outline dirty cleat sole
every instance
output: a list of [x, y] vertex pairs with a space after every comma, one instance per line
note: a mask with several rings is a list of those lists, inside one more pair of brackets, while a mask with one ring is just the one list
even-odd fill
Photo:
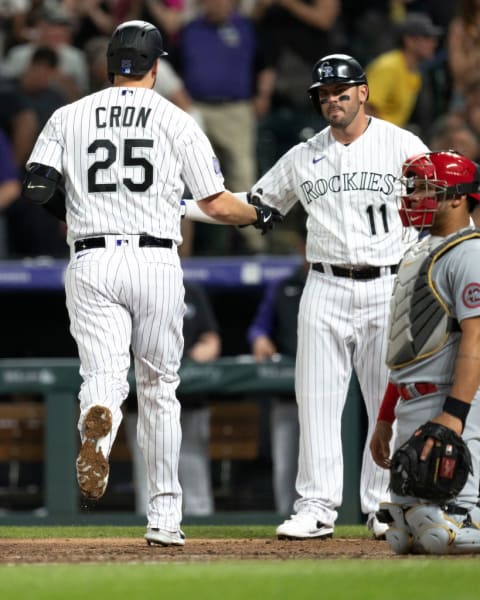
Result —
[[102, 497], [107, 487], [109, 474], [109, 465], [101, 450], [97, 448], [97, 441], [110, 433], [112, 426], [112, 416], [111, 412], [107, 407], [101, 406], [93, 406], [87, 413], [84, 423], [84, 441], [76, 461], [77, 479], [82, 494], [87, 498], [96, 500]]

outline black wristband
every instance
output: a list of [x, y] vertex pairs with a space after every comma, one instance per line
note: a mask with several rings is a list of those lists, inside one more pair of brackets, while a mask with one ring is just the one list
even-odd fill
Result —
[[458, 399], [451, 396], [447, 396], [444, 403], [443, 407], [443, 411], [453, 416], [459, 418], [462, 422], [464, 428], [465, 422], [469, 412], [471, 404]]

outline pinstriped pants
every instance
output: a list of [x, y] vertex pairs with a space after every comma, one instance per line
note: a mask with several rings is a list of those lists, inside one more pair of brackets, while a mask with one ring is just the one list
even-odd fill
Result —
[[357, 375], [364, 400], [368, 419], [367, 441], [363, 453], [360, 489], [361, 509], [366, 514], [377, 510], [379, 502], [388, 499], [387, 491], [389, 472], [376, 466], [369, 451], [368, 443], [374, 428], [379, 407], [387, 384], [388, 370], [385, 363], [386, 339], [389, 305], [394, 276], [388, 275], [365, 281], [357, 281], [310, 270], [300, 304], [298, 320], [298, 346], [296, 362], [296, 396], [298, 405], [300, 430], [299, 465], [296, 486], [300, 499], [295, 502], [295, 511], [311, 513], [324, 524], [333, 525], [338, 515], [336, 510], [343, 501], [343, 460], [341, 430], [341, 421], [353, 368]]
[[147, 512], [148, 526], [174, 531], [180, 529], [182, 493], [178, 478], [178, 463], [181, 440], [180, 417], [180, 406], [176, 396], [176, 389], [179, 383], [178, 371], [183, 350], [184, 287], [182, 270], [176, 249], [139, 247], [137, 235], [109, 235], [105, 248], [96, 248], [72, 253], [65, 277], [66, 298], [70, 321], [70, 330], [77, 344], [81, 364], [80, 415], [78, 426], [82, 437], [84, 418], [90, 407], [96, 403], [111, 409], [113, 420], [112, 432], [101, 443], [103, 453], [108, 457], [122, 418], [121, 406], [128, 394], [127, 374], [130, 366], [130, 348], [134, 359], [139, 414], [137, 429], [137, 439], [146, 463], [148, 477], [149, 501]]

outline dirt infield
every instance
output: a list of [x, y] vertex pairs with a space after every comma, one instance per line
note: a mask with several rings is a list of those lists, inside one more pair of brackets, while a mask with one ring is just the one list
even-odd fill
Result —
[[273, 539], [187, 539], [184, 547], [172, 547], [150, 546], [142, 539], [130, 538], [66, 538], [62, 539], [0, 539], [0, 564], [83, 563], [119, 563], [136, 562], [140, 563], [171, 562], [192, 562], [253, 559], [257, 560], [318, 559], [345, 558], [391, 558], [395, 557], [386, 542], [362, 539], [341, 539], [294, 541], [280, 541]]

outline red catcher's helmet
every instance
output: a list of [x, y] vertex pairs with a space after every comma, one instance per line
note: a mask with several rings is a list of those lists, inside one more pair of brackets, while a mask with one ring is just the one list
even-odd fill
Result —
[[406, 160], [402, 169], [402, 186], [400, 216], [404, 226], [412, 226], [420, 230], [431, 227], [434, 215], [436, 213], [439, 201], [462, 195], [467, 195], [480, 202], [480, 166], [455, 150], [426, 153], [414, 156]]

